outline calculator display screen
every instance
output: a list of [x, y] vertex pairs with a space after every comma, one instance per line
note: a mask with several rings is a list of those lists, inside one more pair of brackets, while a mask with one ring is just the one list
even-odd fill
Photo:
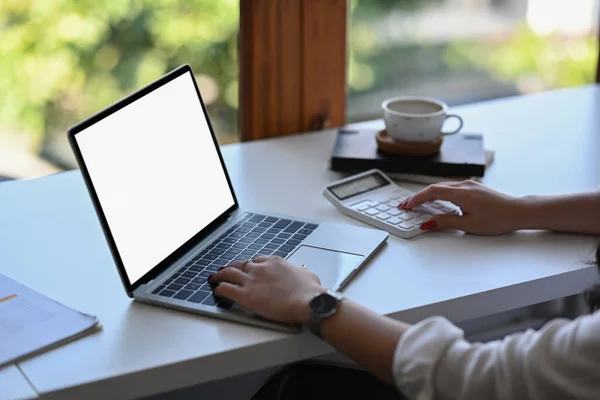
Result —
[[344, 200], [353, 196], [381, 187], [388, 185], [390, 183], [378, 173], [373, 173], [373, 174], [365, 176], [347, 182], [343, 182], [328, 189], [340, 200]]

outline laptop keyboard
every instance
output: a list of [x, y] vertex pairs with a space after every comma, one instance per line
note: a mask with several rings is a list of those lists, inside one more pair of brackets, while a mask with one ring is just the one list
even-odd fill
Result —
[[260, 255], [276, 255], [284, 258], [289, 254], [307, 237], [316, 229], [318, 225], [299, 221], [280, 218], [251, 213], [246, 213], [238, 222], [191, 259], [174, 273], [151, 293], [163, 296], [208, 305], [230, 306], [232, 303], [224, 299], [218, 299], [213, 296], [211, 287], [206, 279], [220, 268], [229, 264], [234, 261], [248, 260]]

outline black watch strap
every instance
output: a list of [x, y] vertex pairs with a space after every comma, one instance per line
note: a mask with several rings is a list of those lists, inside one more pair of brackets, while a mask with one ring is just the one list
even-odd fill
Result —
[[341, 294], [328, 290], [327, 292], [316, 294], [309, 304], [309, 314], [307, 324], [308, 329], [315, 335], [322, 339], [321, 328], [322, 321], [334, 315], [337, 311], [339, 303], [343, 300], [343, 296]]
[[307, 326], [311, 333], [320, 338], [322, 338], [321, 329], [321, 319], [317, 317], [311, 312], [309, 312], [309, 316], [307, 324]]

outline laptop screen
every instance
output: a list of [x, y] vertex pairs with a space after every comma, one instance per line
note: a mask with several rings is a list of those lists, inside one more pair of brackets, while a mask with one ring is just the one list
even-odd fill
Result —
[[191, 75], [188, 71], [103, 118], [74, 135], [75, 139], [120, 257], [127, 277], [132, 285], [212, 222], [237, 203], [231, 189]]

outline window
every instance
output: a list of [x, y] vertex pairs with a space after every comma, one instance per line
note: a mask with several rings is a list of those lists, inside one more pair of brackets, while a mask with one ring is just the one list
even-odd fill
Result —
[[[19, 167], [19, 176], [34, 176], [76, 166], [65, 136], [67, 128], [183, 63], [192, 65], [221, 145], [240, 140], [249, 140], [307, 131], [381, 116], [380, 105], [384, 99], [400, 94], [434, 96], [453, 105], [594, 82], [598, 50], [599, 0], [579, 0], [571, 3], [561, 0], [251, 0], [106, 0], [102, 2], [61, 0], [37, 2], [30, 0], [2, 0], [0, 4], [0, 176], [6, 165]], [[41, 155], [41, 159], [14, 158], [13, 147], [27, 154]], [[238, 103], [242, 103], [240, 117], [238, 122]]]
[[438, 97], [452, 105], [558, 88], [594, 83], [598, 49], [598, 0], [580, 0], [573, 2], [555, 0], [353, 0], [350, 13], [347, 120], [354, 121], [377, 118], [381, 116], [380, 105], [384, 99], [399, 95], [418, 95]]
[[[43, 159], [60, 168], [70, 169], [77, 167], [66, 139], [66, 129], [183, 63], [189, 63], [194, 70], [220, 143], [224, 144], [238, 141], [238, 88], [237, 39], [239, 14], [239, 0], [140, 0], [136, 1], [108, 0], [102, 2], [59, 0], [36, 2], [25, 0], [3, 0], [0, 4], [0, 95], [0, 148], [11, 153], [39, 153]], [[31, 167], [30, 171], [18, 171], [20, 176], [36, 175], [56, 168], [38, 160], [33, 163], [22, 163], [23, 168]]]

